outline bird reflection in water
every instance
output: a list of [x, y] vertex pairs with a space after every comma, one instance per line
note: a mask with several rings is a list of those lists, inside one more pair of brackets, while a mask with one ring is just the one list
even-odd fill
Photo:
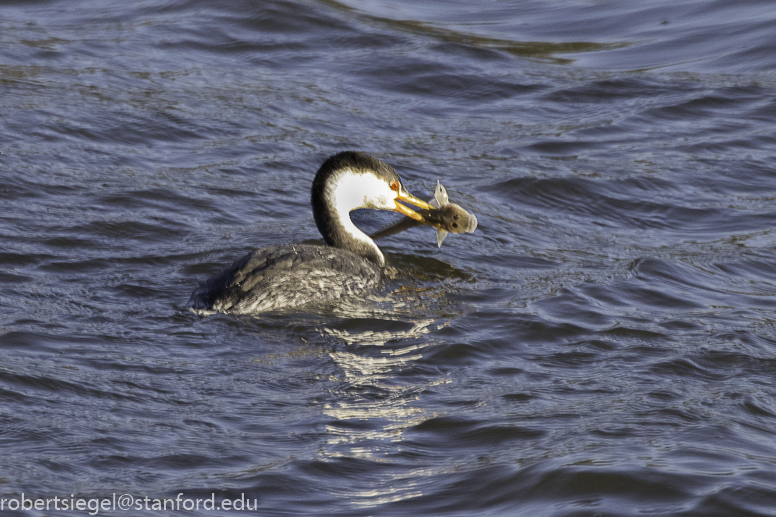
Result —
[[[427, 420], [431, 415], [418, 403], [422, 393], [432, 387], [450, 383], [448, 376], [441, 374], [429, 382], [428, 375], [423, 375], [424, 383], [411, 382], [416, 376], [406, 375], [422, 360], [424, 351], [436, 344], [428, 338], [429, 333], [445, 325], [432, 317], [415, 322], [406, 330], [349, 330], [324, 328], [325, 335], [343, 344], [342, 348], [328, 351], [328, 355], [342, 373], [337, 387], [333, 389], [331, 401], [324, 406], [323, 413], [333, 420], [326, 425], [327, 445], [324, 456], [330, 459], [351, 458], [377, 462], [392, 462], [406, 430]], [[422, 496], [421, 488], [405, 479], [400, 483], [367, 484], [362, 488], [349, 485], [347, 497], [355, 504], [368, 507]]]

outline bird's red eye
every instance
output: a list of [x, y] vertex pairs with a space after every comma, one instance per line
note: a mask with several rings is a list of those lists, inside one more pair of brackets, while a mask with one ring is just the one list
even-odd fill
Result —
[[395, 191], [399, 191], [400, 186], [398, 181], [395, 180], [390, 184], [390, 188]]

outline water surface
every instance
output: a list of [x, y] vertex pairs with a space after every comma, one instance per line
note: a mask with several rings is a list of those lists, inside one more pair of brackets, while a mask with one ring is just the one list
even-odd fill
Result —
[[[489, 2], [475, 9], [468, 2], [134, 2], [76, 1], [9, 2], [0, 8], [0, 238], [0, 308], [0, 491], [5, 498], [109, 498], [115, 493], [141, 498], [247, 498], [265, 515], [772, 515], [776, 506], [776, 331], [776, 265], [774, 261], [776, 89], [773, 6], [767, 1]], [[371, 152], [395, 167], [412, 193], [429, 198], [440, 178], [453, 201], [477, 213], [479, 228], [471, 235], [450, 235], [440, 250], [430, 228], [413, 229], [380, 242], [392, 269], [385, 286], [365, 298], [313, 311], [246, 317], [193, 315], [185, 304], [196, 284], [256, 247], [318, 239], [308, 204], [313, 173], [326, 157], [347, 148]], [[357, 213], [353, 219], [371, 231], [396, 220], [388, 214]], [[162, 514], [212, 515], [183, 509]]]

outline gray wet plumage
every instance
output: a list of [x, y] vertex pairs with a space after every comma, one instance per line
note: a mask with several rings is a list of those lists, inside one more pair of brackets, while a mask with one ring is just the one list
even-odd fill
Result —
[[244, 313], [258, 313], [285, 307], [296, 307], [312, 302], [322, 302], [356, 294], [372, 288], [380, 282], [382, 275], [381, 268], [374, 263], [351, 252], [330, 246], [306, 244], [292, 244], [265, 248], [254, 251], [232, 265], [220, 274], [201, 285], [192, 296], [192, 308], [201, 311]]

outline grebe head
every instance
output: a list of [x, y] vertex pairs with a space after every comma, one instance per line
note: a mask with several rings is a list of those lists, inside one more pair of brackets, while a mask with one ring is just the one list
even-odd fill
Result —
[[311, 200], [316, 224], [327, 244], [354, 252], [365, 257], [381, 266], [385, 264], [384, 256], [373, 240], [355, 226], [350, 219], [350, 211], [363, 208], [395, 211], [419, 221], [424, 221], [422, 216], [401, 202], [409, 203], [426, 210], [435, 208], [407, 192], [398, 175], [390, 166], [367, 154], [358, 152], [342, 152], [326, 160], [318, 171], [313, 183]]

